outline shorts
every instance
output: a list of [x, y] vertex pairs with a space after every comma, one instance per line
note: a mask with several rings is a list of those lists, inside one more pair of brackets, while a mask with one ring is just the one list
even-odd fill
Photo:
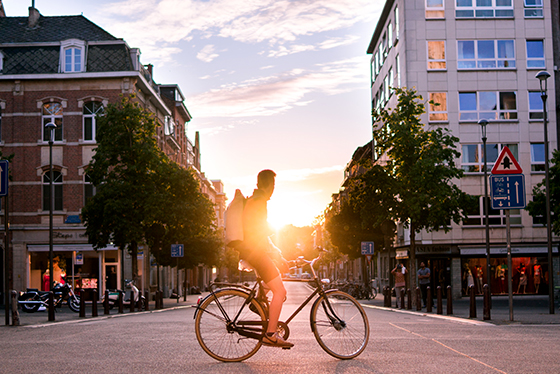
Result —
[[266, 283], [267, 283], [275, 278], [281, 276], [276, 266], [272, 260], [268, 255], [265, 250], [258, 250], [250, 251], [246, 250], [244, 251], [240, 251], [240, 257], [245, 260], [249, 262], [256, 271], [258, 276]]

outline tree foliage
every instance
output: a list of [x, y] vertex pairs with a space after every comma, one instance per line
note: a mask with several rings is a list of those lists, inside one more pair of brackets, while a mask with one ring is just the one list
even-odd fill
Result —
[[219, 242], [212, 222], [214, 215], [212, 203], [200, 192], [198, 182], [191, 172], [170, 161], [157, 145], [156, 138], [157, 122], [151, 113], [143, 109], [131, 98], [123, 97], [119, 103], [108, 105], [105, 114], [97, 119], [96, 152], [86, 171], [97, 193], [87, 201], [82, 211], [82, 216], [90, 242], [96, 250], [112, 243], [121, 248], [129, 248], [133, 258], [133, 275], [136, 276], [136, 250], [138, 243], [147, 243], [160, 264], [170, 250], [170, 244], [177, 242], [185, 244], [185, 263], [190, 265], [202, 262], [213, 262]]
[[[549, 169], [550, 204], [551, 212], [551, 218], [552, 230], [556, 235], [560, 235], [560, 150], [555, 150], [551, 161], [552, 165]], [[546, 207], [545, 180], [543, 177], [543, 181], [536, 185], [533, 189], [533, 201], [529, 202], [526, 209], [532, 217], [541, 217], [546, 225]]]

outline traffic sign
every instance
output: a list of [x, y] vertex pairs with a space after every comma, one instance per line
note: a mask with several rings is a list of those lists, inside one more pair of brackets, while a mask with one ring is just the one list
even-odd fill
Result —
[[0, 196], [7, 196], [8, 192], [9, 167], [9, 162], [6, 160], [0, 160]]
[[525, 198], [525, 182], [523, 174], [519, 174], [515, 175], [494, 175], [490, 176], [491, 195], [492, 209], [522, 209], [526, 207]]
[[361, 242], [361, 254], [364, 255], [373, 255], [374, 253], [374, 242]]
[[512, 153], [507, 146], [504, 146], [493, 167], [490, 174], [522, 174], [522, 169]]
[[171, 247], [171, 257], [184, 257], [184, 245], [182, 244], [172, 244]]

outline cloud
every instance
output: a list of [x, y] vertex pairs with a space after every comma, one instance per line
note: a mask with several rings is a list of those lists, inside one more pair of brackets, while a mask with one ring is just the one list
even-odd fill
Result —
[[213, 117], [238, 117], [269, 116], [284, 112], [296, 106], [304, 106], [311, 102], [309, 95], [315, 93], [332, 95], [362, 88], [363, 82], [367, 80], [367, 56], [361, 56], [355, 58], [316, 65], [311, 69], [295, 69], [279, 74], [247, 80], [242, 82], [223, 86], [189, 98], [189, 106], [196, 109], [196, 118]]
[[99, 17], [115, 36], [124, 38], [132, 46], [140, 46], [149, 59], [155, 59], [153, 54], [162, 44], [169, 47], [183, 40], [189, 40], [196, 36], [207, 38], [213, 36], [219, 36], [245, 43], [267, 42], [271, 46], [287, 42], [294, 42], [300, 37], [349, 27], [359, 22], [374, 22], [383, 6], [383, 2], [367, 0], [241, 0], [122, 0], [104, 5], [103, 10]]
[[287, 47], [283, 45], [276, 50], [272, 50], [268, 52], [268, 57], [279, 57], [296, 53], [310, 51], [324, 50], [333, 48], [344, 45], [348, 45], [354, 43], [361, 38], [358, 36], [348, 36], [344, 38], [334, 38], [328, 39], [316, 45], [290, 45]]
[[204, 61], [205, 62], [210, 62], [214, 59], [219, 56], [218, 54], [214, 53], [214, 45], [206, 45], [197, 55], [196, 57], [200, 60]]

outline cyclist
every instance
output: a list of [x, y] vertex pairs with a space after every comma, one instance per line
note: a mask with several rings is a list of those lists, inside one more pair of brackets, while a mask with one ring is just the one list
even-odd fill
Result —
[[243, 212], [243, 244], [239, 246], [240, 257], [249, 262], [263, 280], [266, 285], [272, 292], [273, 296], [269, 306], [269, 318], [267, 331], [262, 341], [264, 345], [286, 348], [291, 348], [293, 344], [282, 339], [277, 332], [278, 321], [286, 296], [286, 292], [279, 269], [284, 273], [289, 271], [288, 263], [282, 256], [281, 252], [271, 241], [269, 237], [272, 233], [267, 221], [267, 203], [274, 191], [276, 174], [271, 170], [263, 170], [257, 176], [257, 188], [247, 200]]

